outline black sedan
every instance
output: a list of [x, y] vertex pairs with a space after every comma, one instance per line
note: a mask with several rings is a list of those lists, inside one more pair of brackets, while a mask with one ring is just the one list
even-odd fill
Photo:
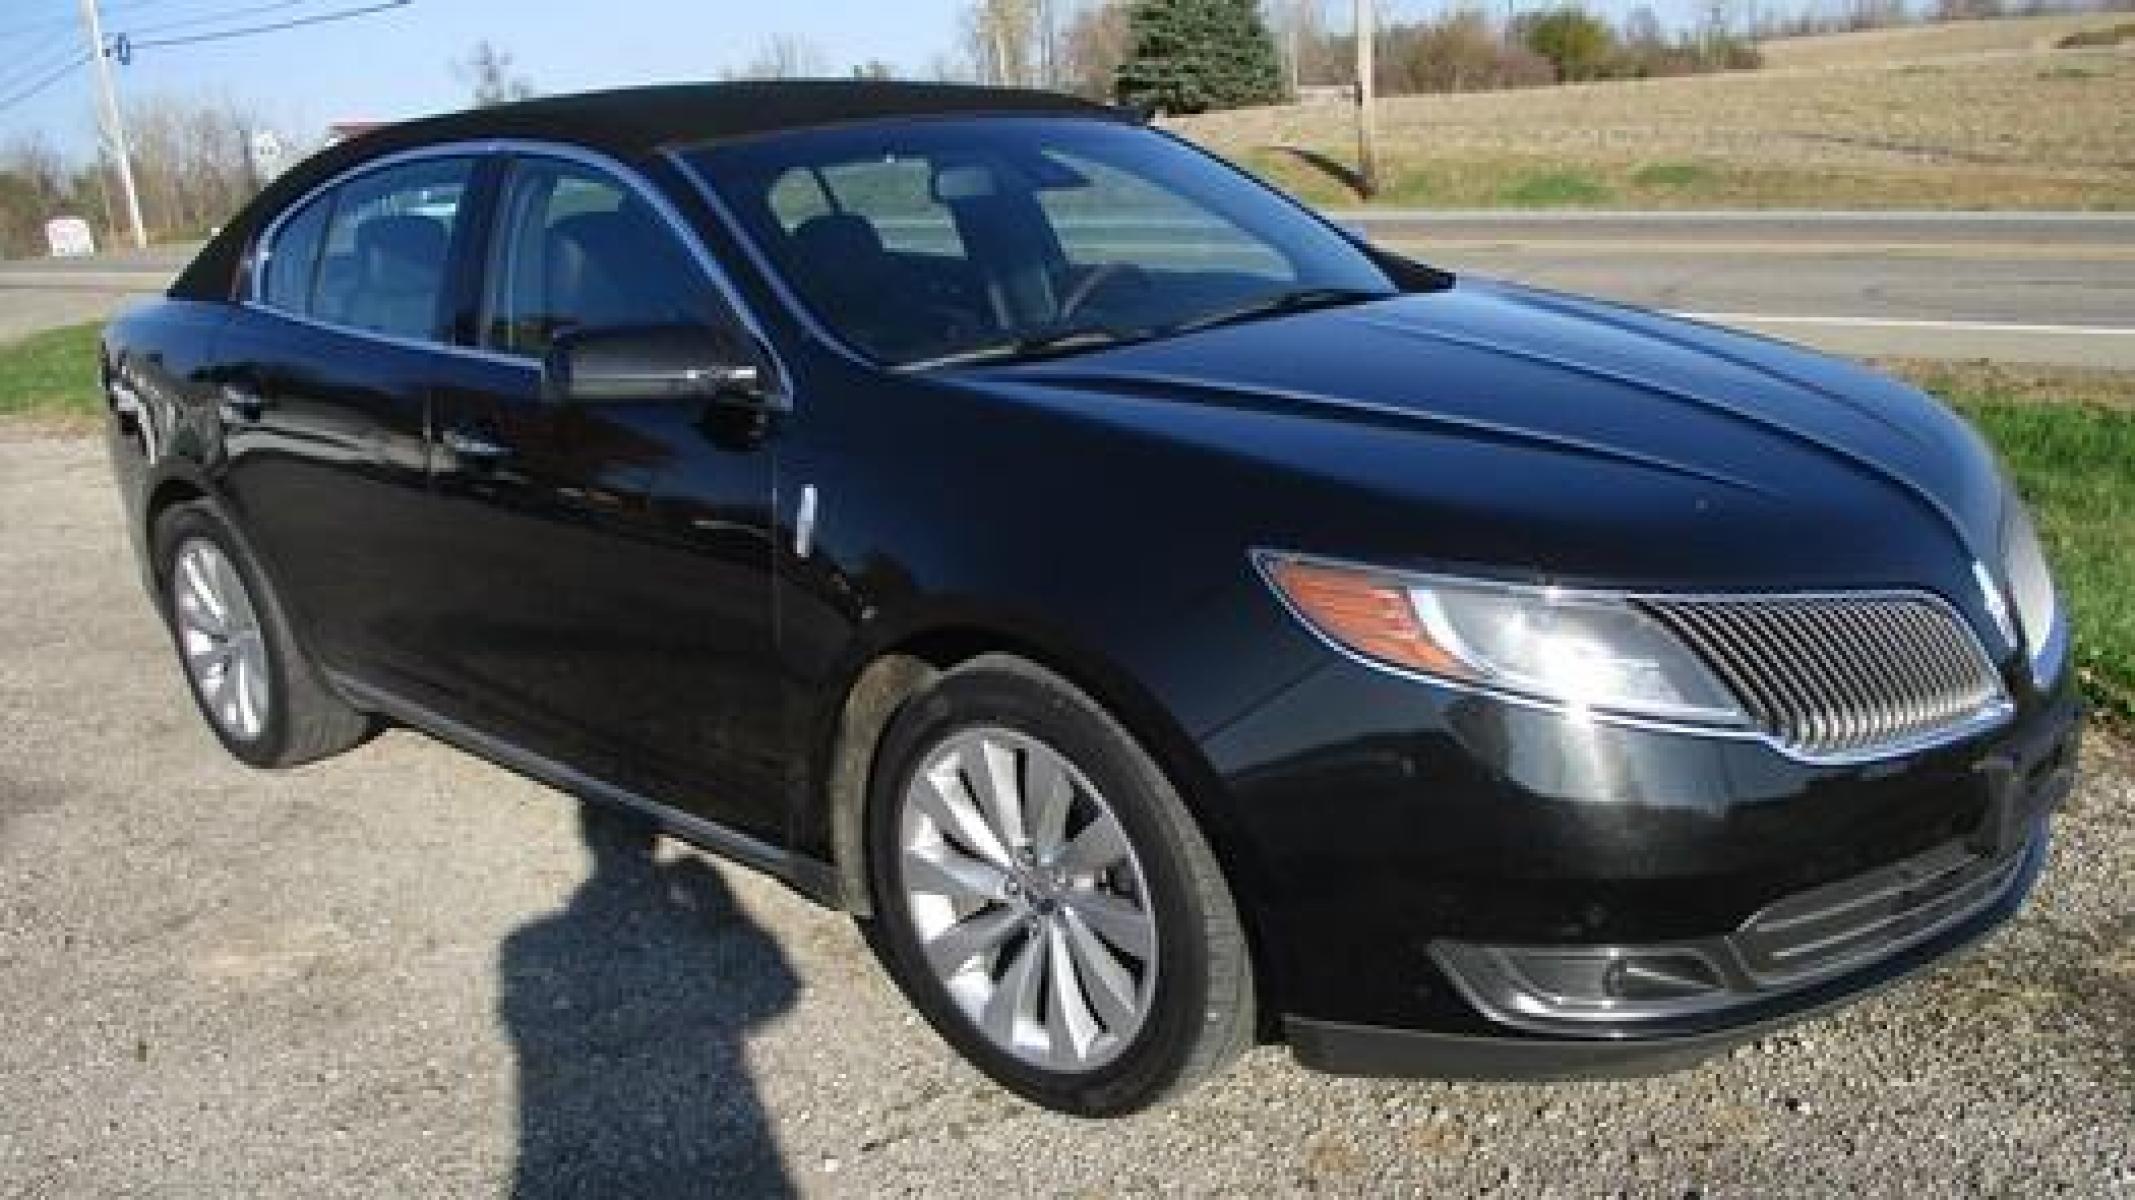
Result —
[[112, 456], [145, 574], [207, 723], [234, 756], [270, 768], [350, 750], [383, 721], [411, 726], [583, 797], [618, 804], [860, 918], [889, 971], [943, 1037], [999, 1082], [1042, 1104], [1087, 1115], [1131, 1112], [1211, 1074], [1253, 1040], [1285, 1040], [1307, 1065], [1352, 1072], [1556, 1078], [1671, 1067], [1891, 981], [1985, 934], [2028, 894], [2077, 755], [2068, 630], [2028, 518], [1981, 439], [1930, 398], [1865, 370], [1778, 344], [1629, 308], [1444, 273], [1369, 247], [1242, 173], [1118, 111], [1039, 93], [915, 85], [795, 83], [662, 88], [550, 99], [392, 126], [327, 151], [284, 176], [212, 241], [164, 298], [113, 323], [103, 344]]

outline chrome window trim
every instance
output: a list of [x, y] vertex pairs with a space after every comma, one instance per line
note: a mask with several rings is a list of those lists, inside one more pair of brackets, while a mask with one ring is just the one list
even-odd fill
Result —
[[1889, 761], [1964, 741], [2006, 724], [2016, 712], [2001, 671], [1972, 622], [1945, 597], [1929, 589], [1881, 588], [1723, 592], [1638, 590], [1579, 586], [1563, 586], [1564, 593], [1600, 600], [1634, 604], [1641, 601], [1846, 600], [1908, 600], [1938, 606], [1969, 634], [1989, 667], [1997, 689], [1996, 697], [1966, 720], [1929, 733], [1863, 749], [1823, 753], [1804, 750], [1770, 732], [1752, 727], [1704, 724], [1583, 707], [1486, 684], [1431, 674], [1376, 659], [1347, 647], [1321, 630], [1295, 606], [1269, 573], [1270, 560], [1286, 560], [1416, 580], [1535, 589], [1549, 586], [1520, 581], [1397, 569], [1333, 557], [1255, 547], [1247, 553], [1253, 569], [1286, 612], [1315, 639], [1353, 663], [1406, 680], [1576, 720], [1640, 731], [1759, 743], [1790, 760], [1813, 766], [1848, 766]]
[[667, 196], [632, 166], [610, 155], [572, 144], [528, 138], [483, 138], [443, 142], [386, 153], [353, 165], [317, 183], [281, 208], [253, 239], [239, 305], [314, 328], [392, 345], [540, 371], [540, 359], [437, 339], [416, 339], [350, 327], [269, 305], [260, 295], [263, 275], [259, 268], [271, 257], [273, 244], [286, 221], [325, 193], [374, 172], [414, 162], [440, 158], [493, 159], [515, 157], [539, 157], [571, 162], [608, 176], [650, 207], [681, 245], [703, 279], [710, 284], [771, 365], [775, 377], [767, 394], [774, 410], [791, 411], [791, 375], [754, 311], [748, 306], [730, 278]]

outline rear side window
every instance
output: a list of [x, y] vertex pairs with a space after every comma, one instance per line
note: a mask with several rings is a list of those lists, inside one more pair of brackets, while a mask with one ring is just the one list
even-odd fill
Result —
[[[472, 159], [453, 158], [421, 161], [361, 174], [334, 189], [305, 305], [276, 304], [322, 321], [371, 332], [415, 339], [432, 339], [438, 331], [452, 238], [472, 169]], [[291, 231], [287, 226], [270, 253], [268, 286], [271, 295], [275, 286], [273, 268]]]
[[300, 315], [309, 315], [312, 288], [331, 201], [331, 196], [316, 198], [282, 223], [268, 249], [259, 298], [270, 307]]

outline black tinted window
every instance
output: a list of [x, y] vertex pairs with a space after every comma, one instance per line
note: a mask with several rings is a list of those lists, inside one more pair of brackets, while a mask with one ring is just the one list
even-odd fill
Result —
[[1391, 294], [1395, 284], [1361, 249], [1267, 188], [1160, 134], [1122, 122], [1082, 119], [976, 117], [854, 124], [727, 143], [693, 152], [692, 159], [774, 265], [818, 316], [858, 348], [891, 364], [925, 364], [1160, 336], [1251, 311], [1279, 311], [1287, 303], [1344, 303]]
[[451, 240], [471, 170], [471, 159], [435, 159], [365, 173], [336, 188], [311, 295], [310, 316], [359, 329], [409, 338], [431, 338], [438, 329]]
[[707, 323], [712, 319], [685, 248], [638, 196], [596, 170], [560, 160], [529, 158], [515, 163], [501, 201], [485, 284], [484, 344], [499, 351], [538, 356], [565, 330]]
[[312, 287], [330, 206], [330, 196], [314, 200], [282, 223], [267, 250], [261, 282], [260, 299], [270, 306], [301, 315], [310, 313]]

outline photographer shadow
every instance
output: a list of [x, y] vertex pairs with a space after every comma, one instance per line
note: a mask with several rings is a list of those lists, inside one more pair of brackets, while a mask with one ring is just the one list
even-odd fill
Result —
[[798, 982], [778, 945], [739, 909], [718, 871], [696, 856], [660, 862], [657, 830], [633, 814], [586, 802], [581, 809], [581, 829], [593, 870], [562, 909], [515, 930], [500, 947], [500, 1017], [516, 1049], [519, 1141], [514, 1196], [778, 1196], [794, 1194], [772, 1131], [743, 1055], [749, 1033], [791, 1007]]

